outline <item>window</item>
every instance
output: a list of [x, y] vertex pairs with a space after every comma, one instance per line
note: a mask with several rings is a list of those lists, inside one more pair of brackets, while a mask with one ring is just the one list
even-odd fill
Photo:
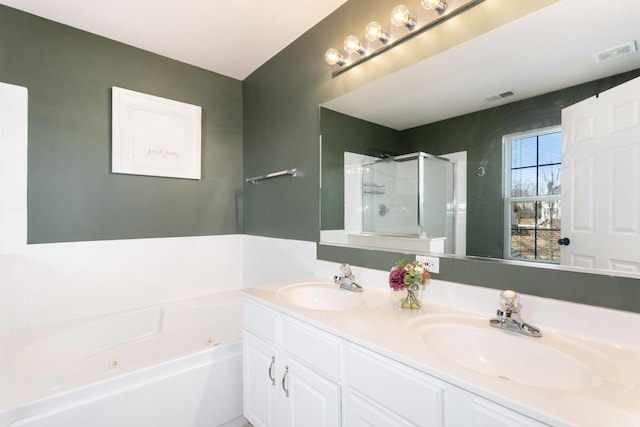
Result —
[[560, 248], [556, 241], [560, 238], [561, 211], [560, 206], [561, 184], [561, 157], [562, 139], [560, 127], [554, 127], [518, 134], [508, 135], [503, 138], [504, 155], [505, 243], [505, 258], [532, 261], [560, 263]]

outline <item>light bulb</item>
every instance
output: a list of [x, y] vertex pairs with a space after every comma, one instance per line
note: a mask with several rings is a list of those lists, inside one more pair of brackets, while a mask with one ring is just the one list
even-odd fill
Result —
[[437, 13], [441, 14], [446, 10], [447, 6], [446, 0], [422, 0], [422, 6], [426, 9], [432, 9], [436, 11]]
[[366, 38], [370, 41], [380, 40], [383, 44], [389, 42], [389, 35], [385, 32], [380, 24], [374, 21], [366, 25], [365, 34]]
[[392, 10], [391, 17], [391, 22], [396, 26], [404, 26], [409, 29], [413, 29], [416, 23], [412, 16], [411, 18], [409, 9], [403, 5], [398, 5]]
[[332, 66], [337, 64], [338, 65], [344, 65], [345, 63], [344, 59], [338, 50], [337, 50], [333, 48], [329, 48], [325, 53], [325, 57], [324, 55], [325, 60], [328, 64]]
[[351, 35], [346, 37], [344, 41], [344, 50], [349, 53], [357, 53], [364, 56], [365, 50], [360, 41], [357, 37]]

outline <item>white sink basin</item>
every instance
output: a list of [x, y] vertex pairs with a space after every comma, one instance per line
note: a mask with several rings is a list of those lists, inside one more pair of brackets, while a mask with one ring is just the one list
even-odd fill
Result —
[[291, 304], [308, 309], [332, 311], [342, 311], [354, 309], [364, 305], [363, 293], [349, 291], [341, 289], [335, 284], [316, 282], [305, 282], [281, 288], [278, 292], [278, 296], [285, 301]]
[[627, 387], [631, 386], [623, 368], [611, 360], [590, 349], [579, 341], [560, 336], [543, 330], [543, 337], [535, 338], [491, 327], [487, 319], [473, 317], [436, 315], [420, 317], [409, 322], [409, 326], [417, 339], [426, 345], [425, 350], [460, 366], [484, 375], [533, 387], [558, 390], [578, 390], [594, 388], [600, 385], [604, 378]]

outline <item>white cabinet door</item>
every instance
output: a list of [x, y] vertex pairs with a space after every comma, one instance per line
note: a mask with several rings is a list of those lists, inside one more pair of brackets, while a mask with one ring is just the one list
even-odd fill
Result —
[[328, 379], [289, 356], [285, 356], [284, 363], [284, 369], [281, 382], [281, 391], [284, 395], [281, 401], [282, 426], [300, 427], [335, 427], [341, 425], [341, 402], [340, 385]]
[[245, 331], [243, 337], [243, 414], [255, 427], [277, 426], [278, 375], [283, 374], [278, 369], [278, 352], [275, 346], [249, 332]]
[[294, 320], [283, 314], [259, 304], [245, 301], [244, 308], [243, 378], [244, 416], [256, 427], [305, 426], [336, 427], [341, 425], [341, 409], [340, 360], [344, 341], [304, 323]]

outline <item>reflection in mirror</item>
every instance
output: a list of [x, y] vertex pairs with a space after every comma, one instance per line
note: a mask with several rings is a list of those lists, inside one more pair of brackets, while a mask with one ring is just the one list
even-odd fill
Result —
[[[465, 224], [457, 225], [456, 218], [463, 219], [464, 212], [457, 212], [464, 203], [456, 204], [456, 188], [459, 182], [455, 179], [456, 161], [445, 156], [440, 157], [421, 152], [394, 156], [386, 155], [382, 158], [344, 152], [344, 230], [322, 230], [324, 241], [370, 247], [432, 253], [456, 253], [457, 236], [464, 242]], [[466, 187], [466, 182], [461, 180], [459, 186]]]
[[[376, 158], [422, 152], [441, 157], [454, 153], [465, 153], [466, 209], [459, 207], [466, 215], [464, 252], [457, 251], [462, 245], [453, 244], [450, 253], [502, 259], [521, 259], [557, 263], [559, 254], [566, 253], [566, 246], [558, 245], [559, 214], [567, 214], [566, 206], [559, 208], [556, 195], [567, 188], [567, 180], [563, 178], [564, 187], [554, 182], [559, 165], [542, 162], [536, 165], [539, 174], [547, 171], [551, 179], [536, 184], [536, 194], [516, 194], [514, 200], [506, 200], [505, 137], [514, 136], [526, 137], [561, 125], [561, 110], [639, 76], [638, 53], [611, 60], [606, 64], [586, 63], [585, 59], [609, 46], [619, 45], [636, 36], [633, 23], [640, 15], [640, 5], [630, 1], [626, 12], [616, 11], [610, 20], [597, 19], [597, 9], [569, 7], [577, 0], [564, 0], [555, 5], [424, 61], [427, 65], [423, 68], [418, 64], [323, 104], [321, 110], [322, 156], [321, 223], [321, 243], [365, 247], [373, 246], [361, 241], [357, 243], [335, 237], [335, 230], [346, 230], [354, 207], [352, 196], [346, 197], [345, 174], [354, 170], [345, 164], [345, 152]], [[535, 40], [527, 48], [527, 57], [514, 62], [513, 40]], [[572, 13], [572, 37], [561, 40], [544, 35], [565, 29], [567, 13]], [[611, 270], [616, 269], [592, 263], [588, 255], [572, 266]], [[376, 248], [411, 253], [429, 252], [430, 249], [402, 249], [376, 244]], [[537, 244], [539, 254], [527, 252], [523, 257], [523, 242], [531, 240]], [[511, 95], [478, 100], [479, 90]], [[506, 60], [498, 63], [486, 60], [486, 56], [498, 53]], [[438, 69], [439, 79], [420, 78]], [[630, 182], [625, 182], [624, 188], [610, 189], [619, 193], [629, 191]], [[635, 270], [627, 263], [620, 271], [633, 274]], [[531, 239], [526, 235], [547, 235], [546, 239]], [[515, 215], [506, 206], [521, 208]], [[439, 97], [427, 96], [432, 93], [437, 86]], [[638, 182], [630, 190], [639, 193]], [[541, 27], [548, 28], [543, 35], [538, 31]], [[527, 200], [532, 195], [541, 200]]]

